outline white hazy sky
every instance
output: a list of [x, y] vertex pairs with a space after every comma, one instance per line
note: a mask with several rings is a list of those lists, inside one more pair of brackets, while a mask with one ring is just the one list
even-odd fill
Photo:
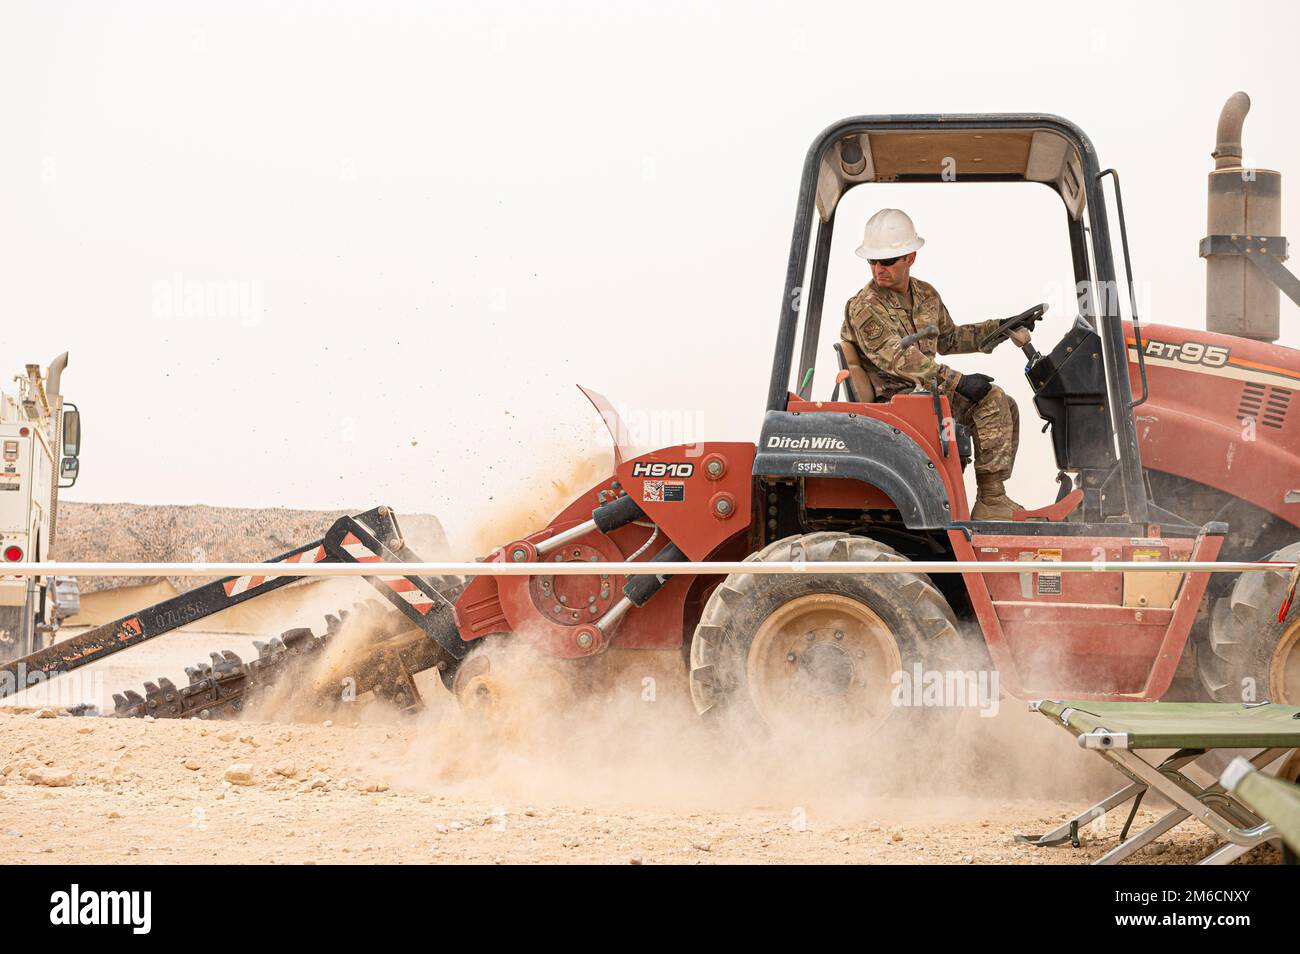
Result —
[[[70, 499], [318, 508], [375, 505], [438, 513], [455, 535], [505, 501], [536, 501], [574, 456], [602, 450], [598, 421], [572, 385], [587, 383], [656, 429], [646, 440], [755, 439], [761, 421], [801, 160], [814, 134], [837, 118], [860, 113], [1047, 111], [1075, 120], [1122, 175], [1145, 320], [1194, 326], [1203, 323], [1205, 180], [1219, 107], [1233, 90], [1247, 89], [1255, 104], [1245, 129], [1247, 161], [1284, 172], [1284, 229], [1300, 223], [1300, 128], [1294, 122], [1296, 6], [1285, 4], [840, 4], [394, 3], [5, 3], [0, 9], [0, 375], [70, 350], [65, 390], [85, 414], [83, 475]], [[851, 251], [862, 220], [881, 205], [904, 205], [928, 240], [915, 272], [938, 286], [958, 322], [1009, 315], [1071, 283], [1062, 209], [1042, 187], [863, 187], [841, 210], [827, 318], [869, 277]], [[1051, 500], [1049, 451], [1028, 404], [1018, 351], [954, 359], [962, 370], [988, 369], [1021, 400], [1026, 422], [1013, 493], [1028, 505]], [[171, 292], [193, 285], [232, 294], [230, 313]], [[1300, 345], [1296, 309], [1283, 299], [1284, 344]], [[1059, 308], [1038, 334], [1044, 350], [1068, 325]]]

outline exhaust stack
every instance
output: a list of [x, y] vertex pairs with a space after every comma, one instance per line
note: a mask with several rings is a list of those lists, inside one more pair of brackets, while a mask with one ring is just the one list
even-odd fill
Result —
[[1281, 176], [1277, 171], [1243, 167], [1242, 127], [1251, 104], [1246, 92], [1236, 92], [1227, 100], [1220, 114], [1213, 157], [1217, 165], [1208, 178], [1207, 239], [1202, 242], [1201, 254], [1206, 260], [1206, 330], [1273, 343], [1279, 338], [1279, 287], [1234, 246], [1238, 237], [1249, 237], [1247, 244], [1284, 260], [1287, 256], [1285, 239], [1281, 237]]

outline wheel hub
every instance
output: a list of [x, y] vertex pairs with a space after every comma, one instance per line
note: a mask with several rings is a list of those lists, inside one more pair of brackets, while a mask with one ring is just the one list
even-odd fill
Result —
[[793, 720], [832, 718], [872, 731], [891, 715], [890, 690], [893, 675], [902, 669], [900, 649], [889, 627], [871, 608], [855, 599], [841, 594], [815, 593], [789, 600], [764, 620], [751, 642], [745, 666], [751, 700], [769, 726]]
[[[548, 574], [533, 576], [529, 583], [529, 593], [533, 603], [546, 619], [565, 626], [578, 626], [598, 619], [622, 596], [613, 587], [609, 576], [576, 576]], [[583, 544], [570, 544], [542, 558], [542, 562], [598, 562], [608, 558], [598, 549]]]
[[802, 653], [796, 655], [797, 672], [796, 677], [800, 690], [826, 696], [841, 696], [849, 689], [854, 680], [854, 665], [848, 654], [840, 647], [828, 642], [812, 642]]

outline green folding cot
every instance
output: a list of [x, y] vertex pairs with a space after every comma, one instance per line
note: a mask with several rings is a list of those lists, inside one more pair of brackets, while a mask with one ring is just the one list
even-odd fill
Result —
[[1260, 816], [1273, 825], [1285, 846], [1284, 855], [1289, 863], [1296, 863], [1300, 857], [1300, 786], [1260, 772], [1246, 758], [1236, 757], [1220, 776], [1222, 786], [1248, 803]]
[[[1227, 864], [1262, 843], [1282, 840], [1281, 826], [1258, 813], [1248, 794], [1236, 795], [1211, 773], [1202, 785], [1188, 771], [1204, 776], [1206, 768], [1195, 763], [1217, 750], [1241, 749], [1254, 751], [1244, 762], [1257, 773], [1300, 748], [1300, 707], [1263, 702], [1246, 704], [1105, 702], [1041, 700], [1029, 706], [1072, 733], [1081, 747], [1096, 751], [1129, 779], [1129, 784], [1045, 835], [1023, 838], [1027, 843], [1042, 846], [1079, 842], [1078, 829], [1124, 804], [1132, 803], [1117, 845], [1094, 863], [1114, 864], [1124, 860], [1188, 818], [1195, 818], [1227, 843], [1201, 860], [1201, 864]], [[1141, 800], [1152, 789], [1173, 803], [1171, 811], [1128, 838]]]

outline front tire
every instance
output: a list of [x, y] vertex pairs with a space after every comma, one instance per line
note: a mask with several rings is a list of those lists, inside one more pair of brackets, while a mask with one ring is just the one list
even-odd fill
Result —
[[[879, 730], [897, 708], [892, 697], [903, 674], [949, 668], [959, 660], [959, 636], [953, 611], [933, 583], [923, 574], [904, 572], [875, 575], [778, 575], [732, 574], [710, 595], [690, 648], [690, 690], [697, 712], [709, 719], [732, 717], [773, 728], [791, 721], [830, 719], [861, 728], [864, 734]], [[833, 531], [785, 538], [748, 557], [749, 561], [906, 561], [898, 552], [872, 539]]]

